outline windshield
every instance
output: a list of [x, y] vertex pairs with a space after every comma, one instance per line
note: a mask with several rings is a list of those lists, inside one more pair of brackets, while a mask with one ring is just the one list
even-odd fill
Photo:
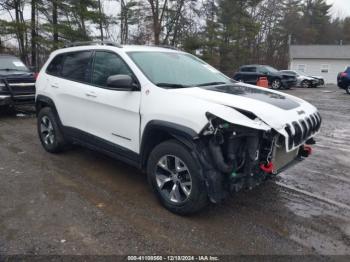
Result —
[[298, 75], [303, 76], [309, 76], [304, 72], [300, 71], [296, 71]]
[[0, 57], [0, 70], [20, 71], [29, 71], [29, 69], [24, 65], [22, 61], [15, 57], [5, 56], [4, 57]]
[[265, 70], [266, 68], [269, 72], [273, 73], [277, 73], [280, 72], [276, 69], [270, 66], [265, 66]]
[[232, 83], [232, 80], [217, 70], [196, 57], [190, 54], [170, 52], [129, 52], [128, 54], [135, 63], [151, 82], [158, 86], [169, 88], [178, 88], [198, 86], [202, 86], [223, 84]]

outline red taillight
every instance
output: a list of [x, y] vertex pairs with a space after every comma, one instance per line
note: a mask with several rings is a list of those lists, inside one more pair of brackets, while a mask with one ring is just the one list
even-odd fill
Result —
[[36, 81], [39, 75], [39, 73], [34, 73], [34, 77]]
[[346, 72], [342, 72], [340, 75], [340, 77], [347, 77], [347, 73]]

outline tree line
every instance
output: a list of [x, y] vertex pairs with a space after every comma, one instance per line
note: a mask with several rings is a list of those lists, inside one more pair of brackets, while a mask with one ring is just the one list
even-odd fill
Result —
[[[333, 18], [330, 13], [332, 5], [327, 4], [325, 0], [136, 0], [0, 0], [0, 52], [14, 52], [20, 56], [23, 61], [35, 67], [40, 67], [44, 62], [51, 51], [61, 47], [66, 43], [79, 41], [110, 40], [126, 44], [168, 45], [196, 54], [225, 73], [230, 74], [242, 64], [252, 63], [269, 64], [279, 68], [286, 68], [288, 64], [288, 52], [290, 44], [350, 44], [350, 17], [342, 18]], [[109, 10], [112, 5], [115, 10]]]

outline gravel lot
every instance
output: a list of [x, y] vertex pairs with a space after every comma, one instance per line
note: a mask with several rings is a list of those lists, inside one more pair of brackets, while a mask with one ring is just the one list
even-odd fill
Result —
[[277, 254], [350, 255], [350, 96], [335, 87], [331, 86], [326, 88], [312, 89], [295, 89], [288, 92], [311, 102], [319, 108], [324, 120], [321, 134], [317, 138], [318, 143], [314, 148], [315, 153], [311, 158], [285, 172], [275, 181], [271, 181], [250, 192], [245, 192], [217, 206], [210, 206], [201, 213], [188, 217], [181, 217], [171, 214], [159, 205], [149, 188], [144, 174], [133, 168], [98, 153], [78, 147], [61, 155], [50, 155], [42, 149], [36, 134], [36, 119], [30, 114], [21, 115], [2, 113], [0, 117], [0, 255], [23, 254], [67, 254], [100, 255], [121, 254], [126, 255], [147, 254]]

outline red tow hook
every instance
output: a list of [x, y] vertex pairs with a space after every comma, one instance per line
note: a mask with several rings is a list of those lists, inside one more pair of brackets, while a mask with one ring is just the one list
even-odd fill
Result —
[[260, 164], [260, 166], [261, 170], [265, 172], [265, 173], [272, 174], [274, 169], [274, 164], [271, 162], [269, 162], [269, 163], [265, 165], [266, 164]]
[[303, 148], [304, 152], [306, 153], [307, 157], [311, 155], [312, 155], [313, 152], [312, 147], [308, 145], [304, 145]]

